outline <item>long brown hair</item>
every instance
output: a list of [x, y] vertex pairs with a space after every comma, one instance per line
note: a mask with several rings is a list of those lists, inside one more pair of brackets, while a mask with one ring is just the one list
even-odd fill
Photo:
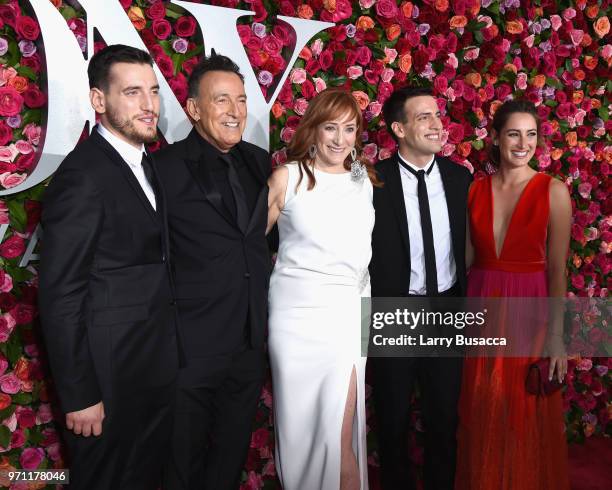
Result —
[[[308, 179], [307, 189], [310, 190], [314, 188], [316, 181], [313, 171], [315, 159], [310, 156], [309, 150], [316, 142], [318, 125], [343, 116], [348, 113], [350, 118], [355, 118], [357, 125], [355, 147], [357, 154], [357, 160], [364, 164], [369, 178], [373, 185], [378, 186], [383, 185], [378, 179], [373, 165], [363, 157], [361, 136], [364, 130], [363, 117], [359, 105], [350, 92], [337, 88], [331, 88], [323, 91], [312, 99], [293, 136], [287, 147], [288, 161], [297, 161], [300, 172], [300, 177], [297, 184], [298, 188], [305, 172]], [[351, 168], [350, 154], [344, 162], [344, 167], [348, 172]]]

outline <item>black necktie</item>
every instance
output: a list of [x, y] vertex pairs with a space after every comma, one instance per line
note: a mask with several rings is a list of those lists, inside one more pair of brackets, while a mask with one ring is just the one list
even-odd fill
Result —
[[228, 180], [232, 191], [236, 206], [236, 219], [238, 226], [243, 233], [246, 233], [249, 217], [247, 203], [245, 193], [238, 176], [233, 158], [229, 155], [222, 155], [221, 158], [228, 166]]
[[143, 152], [141, 162], [144, 173], [147, 180], [154, 194], [157, 198], [156, 186], [155, 183], [156, 183], [151, 162], [150, 158], [147, 154]]
[[412, 174], [416, 176], [418, 182], [417, 186], [420, 215], [425, 261], [426, 291], [428, 296], [435, 296], [438, 292], [437, 273], [433, 234], [431, 217], [425, 176], [430, 174], [435, 164], [435, 161], [427, 171], [423, 170], [416, 171], [399, 159], [399, 163]]

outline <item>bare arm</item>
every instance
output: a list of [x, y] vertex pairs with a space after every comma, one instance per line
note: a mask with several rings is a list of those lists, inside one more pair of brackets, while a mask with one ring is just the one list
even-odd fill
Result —
[[284, 206], [285, 195], [287, 190], [288, 178], [289, 173], [287, 167], [281, 166], [274, 170], [268, 180], [269, 191], [268, 198], [268, 219], [266, 231], [267, 235], [275, 224]]
[[[564, 298], [566, 294], [566, 267], [570, 238], [572, 210], [571, 202], [568, 190], [562, 182], [552, 179], [549, 190], [550, 210], [548, 232], [547, 255], [547, 274], [550, 298]], [[552, 378], [556, 368], [559, 381], [563, 379], [567, 371], [567, 358], [563, 344], [563, 310], [561, 300], [552, 302], [549, 321], [550, 328], [548, 333], [549, 341], [549, 351], [551, 358], [549, 377]]]

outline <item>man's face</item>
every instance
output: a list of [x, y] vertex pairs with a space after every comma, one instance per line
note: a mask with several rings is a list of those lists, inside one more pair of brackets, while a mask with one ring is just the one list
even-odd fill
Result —
[[440, 118], [440, 113], [435, 98], [427, 95], [409, 98], [404, 105], [404, 122], [394, 122], [392, 128], [399, 140], [399, 148], [402, 155], [414, 164], [425, 164], [431, 159], [433, 155], [442, 149], [442, 124]]
[[139, 147], [144, 143], [152, 142], [157, 137], [157, 126], [160, 105], [158, 81], [152, 67], [147, 64], [140, 64], [119, 62], [112, 65], [109, 75], [109, 84], [106, 91], [95, 88], [91, 90], [90, 97], [93, 107], [100, 115], [101, 122], [107, 129], [120, 138], [133, 145]]
[[188, 99], [187, 106], [188, 112], [195, 121], [196, 128], [201, 136], [222, 152], [227, 152], [240, 141], [245, 128], [247, 115], [246, 93], [243, 82], [237, 74], [224, 71], [212, 71], [205, 74], [200, 80], [197, 98]]

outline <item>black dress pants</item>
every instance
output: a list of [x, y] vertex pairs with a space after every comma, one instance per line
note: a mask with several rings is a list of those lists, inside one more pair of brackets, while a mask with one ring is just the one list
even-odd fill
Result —
[[370, 360], [373, 367], [373, 390], [379, 442], [382, 486], [383, 490], [401, 490], [416, 489], [416, 479], [410, 468], [408, 447], [409, 417], [410, 403], [416, 380], [419, 384], [422, 406], [422, 415], [425, 431], [425, 458], [424, 477], [426, 490], [453, 490], [456, 462], [456, 432], [458, 424], [458, 405], [462, 374], [463, 358], [433, 357], [431, 358], [374, 358]]
[[232, 355], [189, 360], [179, 376], [172, 443], [164, 478], [164, 490], [238, 490], [240, 476], [245, 463], [255, 416], [266, 372], [265, 353], [259, 349], [245, 351]]

